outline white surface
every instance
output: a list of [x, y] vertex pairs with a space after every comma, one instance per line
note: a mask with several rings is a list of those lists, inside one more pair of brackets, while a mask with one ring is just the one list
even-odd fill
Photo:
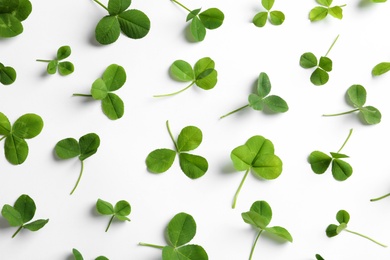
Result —
[[[286, 227], [295, 239], [293, 243], [279, 244], [264, 236], [259, 239], [253, 259], [313, 260], [316, 252], [322, 254], [327, 260], [362, 259], [389, 259], [390, 251], [347, 232], [329, 240], [325, 234], [326, 225], [336, 222], [335, 215], [339, 209], [346, 209], [351, 213], [350, 229], [366, 234], [386, 244], [390, 244], [390, 199], [372, 203], [369, 199], [390, 192], [390, 167], [388, 163], [389, 104], [388, 99], [390, 75], [372, 78], [370, 69], [379, 62], [390, 60], [390, 41], [388, 30], [390, 19], [390, 3], [360, 7], [358, 1], [334, 0], [334, 4], [349, 4], [344, 9], [344, 20], [330, 18], [313, 24], [307, 19], [309, 10], [316, 5], [315, 1], [299, 1], [277, 0], [273, 9], [284, 11], [286, 22], [278, 27], [268, 24], [263, 28], [256, 28], [250, 20], [262, 8], [259, 0], [233, 1], [182, 1], [190, 8], [218, 7], [226, 14], [222, 28], [208, 32], [202, 43], [189, 43], [184, 37], [186, 12], [169, 1], [134, 0], [131, 7], [144, 11], [151, 18], [152, 30], [144, 39], [136, 41], [121, 35], [117, 42], [108, 46], [99, 46], [94, 41], [94, 28], [106, 11], [92, 1], [69, 0], [65, 1], [33, 0], [33, 12], [24, 23], [25, 31], [19, 37], [0, 41], [1, 63], [15, 67], [19, 76], [12, 86], [0, 86], [0, 110], [13, 122], [24, 113], [37, 113], [45, 120], [45, 126], [40, 136], [28, 141], [30, 152], [26, 162], [19, 166], [12, 166], [0, 155], [0, 205], [11, 204], [22, 194], [29, 194], [37, 204], [36, 218], [50, 218], [48, 225], [36, 233], [24, 230], [11, 240], [15, 228], [10, 228], [4, 219], [0, 217], [0, 259], [25, 260], [46, 260], [71, 259], [71, 248], [77, 248], [89, 260], [103, 254], [111, 259], [158, 260], [162, 253], [157, 249], [137, 246], [139, 241], [165, 245], [163, 232], [169, 220], [178, 212], [187, 212], [195, 218], [199, 228], [193, 242], [203, 246], [212, 260], [227, 260], [247, 259], [256, 233], [240, 216], [255, 200], [265, 200], [271, 205], [274, 214], [271, 224]], [[157, 148], [174, 147], [164, 126], [167, 119], [175, 136], [187, 125], [195, 125], [203, 131], [203, 143], [193, 152], [209, 159], [209, 169], [205, 176], [195, 181], [189, 179], [181, 172], [177, 160], [169, 171], [160, 175], [148, 174], [144, 161], [148, 153]], [[284, 161], [283, 175], [273, 181], [264, 181], [248, 176], [240, 195], [236, 209], [231, 209], [231, 201], [244, 173], [233, 171], [230, 155], [232, 149], [242, 144], [253, 135], [263, 135], [274, 143], [277, 155]], [[84, 98], [70, 96], [75, 92], [88, 93], [92, 83], [113, 62], [126, 68], [128, 78], [125, 86], [116, 93], [126, 102], [125, 117], [112, 122], [102, 113], [99, 102], [86, 102]], [[194, 87], [174, 97], [161, 99], [151, 98], [155, 94], [173, 92], [186, 86], [169, 78], [168, 69], [173, 60], [182, 59], [192, 64], [206, 55], [215, 60], [219, 76], [217, 85], [213, 90], [204, 91]], [[290, 109], [286, 114], [269, 115], [249, 109], [218, 121], [220, 116], [245, 104], [258, 75], [262, 71], [269, 75], [272, 85], [272, 93], [281, 96], [288, 102]], [[57, 141], [67, 137], [77, 137], [90, 132], [100, 134], [101, 145], [97, 153], [85, 161], [84, 175], [74, 195], [68, 195], [78, 177], [80, 164], [77, 160], [56, 161], [52, 153]], [[312, 150], [337, 151], [345, 139], [351, 127], [355, 131], [343, 151], [352, 158], [348, 159], [354, 170], [353, 176], [344, 182], [336, 182], [330, 174], [315, 175], [306, 160]], [[347, 89], [351, 84], [362, 84], [368, 91], [367, 103], [381, 110], [383, 117], [379, 125], [365, 126], [353, 115], [331, 118], [320, 117], [325, 113], [342, 112], [350, 109], [343, 98]], [[327, 85], [318, 88], [309, 82], [310, 72], [299, 67], [299, 56], [308, 50], [318, 56], [324, 55], [338, 33], [340, 38], [329, 55], [335, 64]], [[100, 198], [114, 203], [124, 198], [132, 204], [131, 223], [113, 223], [108, 233], [104, 232], [109, 218], [94, 214], [95, 201]], [[73, 54], [68, 59], [75, 64], [76, 70], [71, 76], [45, 75], [45, 65], [34, 60], [52, 58], [60, 45], [71, 45]]]

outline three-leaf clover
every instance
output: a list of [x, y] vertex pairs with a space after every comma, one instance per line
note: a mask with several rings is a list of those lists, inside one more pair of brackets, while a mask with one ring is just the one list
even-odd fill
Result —
[[217, 83], [217, 78], [218, 74], [215, 68], [215, 63], [212, 59], [208, 57], [204, 57], [199, 60], [195, 63], [194, 68], [187, 62], [183, 60], [178, 60], [174, 61], [170, 68], [170, 74], [172, 78], [178, 81], [183, 82], [191, 82], [188, 86], [181, 90], [173, 93], [168, 94], [154, 95], [154, 97], [161, 97], [172, 96], [180, 93], [186, 90], [195, 84], [200, 88], [204, 90], [209, 90], [215, 87]]
[[103, 215], [110, 215], [111, 217], [105, 232], [107, 232], [112, 222], [115, 217], [119, 220], [122, 221], [129, 221], [131, 220], [127, 217], [131, 212], [131, 207], [129, 203], [127, 201], [123, 200], [118, 201], [115, 205], [115, 207], [110, 203], [106, 201], [99, 199], [98, 200], [96, 204], [96, 208], [99, 213]]
[[172, 165], [178, 153], [180, 167], [184, 174], [191, 179], [196, 179], [201, 177], [208, 171], [208, 163], [206, 159], [198, 155], [189, 154], [188, 152], [197, 148], [201, 144], [203, 136], [201, 131], [198, 127], [192, 126], [188, 126], [182, 129], [178, 137], [176, 142], [171, 132], [168, 121], [166, 121], [167, 130], [174, 144], [175, 150], [164, 148], [155, 150], [148, 154], [146, 161], [147, 169], [153, 173], [162, 173], [168, 170]]
[[[82, 255], [77, 249], [73, 248], [72, 253], [74, 257], [74, 260], [84, 260], [83, 256]], [[104, 256], [100, 256], [96, 258], [94, 259], [96, 260], [110, 260], [106, 257]]]
[[190, 30], [191, 34], [195, 41], [199, 42], [204, 40], [206, 33], [206, 28], [211, 30], [219, 28], [222, 24], [224, 19], [224, 13], [217, 8], [210, 8], [200, 13], [201, 9], [202, 8], [191, 10], [176, 0], [171, 0], [189, 12], [187, 16], [186, 21], [187, 22], [191, 21], [190, 26]]
[[285, 241], [293, 242], [293, 239], [290, 233], [284, 228], [279, 226], [267, 227], [271, 221], [272, 217], [272, 210], [269, 204], [265, 201], [255, 201], [252, 205], [249, 211], [241, 213], [241, 215], [245, 223], [249, 224], [258, 230], [258, 233], [252, 246], [249, 258], [251, 260], [253, 255], [256, 244], [260, 236], [263, 232], [269, 233]]
[[348, 114], [353, 113], [359, 111], [358, 115], [363, 122], [370, 125], [380, 123], [381, 119], [381, 115], [380, 111], [376, 108], [372, 106], [365, 106], [367, 93], [364, 87], [360, 85], [353, 85], [347, 89], [347, 97], [349, 102], [355, 109], [346, 112], [334, 114], [325, 114], [322, 116], [336, 116]]
[[202, 246], [194, 244], [188, 244], [194, 237], [196, 233], [196, 223], [193, 217], [186, 213], [182, 212], [177, 214], [172, 218], [168, 224], [166, 231], [166, 236], [168, 244], [167, 246], [163, 246], [159, 245], [144, 243], [140, 242], [139, 245], [144, 246], [152, 247], [162, 249], [162, 260], [185, 259], [208, 260], [208, 256], [206, 252]]
[[47, 68], [47, 73], [50, 74], [55, 74], [58, 67], [58, 71], [60, 75], [65, 76], [70, 74], [74, 72], [74, 64], [68, 61], [61, 61], [64, 59], [70, 56], [71, 54], [71, 50], [70, 46], [62, 46], [57, 50], [57, 54], [55, 59], [51, 60], [47, 60], [37, 59], [36, 61], [42, 62], [46, 62], [48, 63]]
[[378, 64], [372, 69], [372, 75], [375, 76], [379, 76], [388, 72], [389, 70], [390, 72], [390, 62], [382, 62]]
[[333, 0], [316, 0], [316, 2], [321, 5], [315, 7], [310, 11], [309, 16], [310, 21], [318, 21], [323, 19], [329, 14], [334, 17], [338, 19], [342, 19], [343, 17], [343, 11], [342, 7], [346, 7], [346, 4], [339, 6], [333, 6], [331, 7]]
[[66, 138], [58, 142], [55, 146], [55, 152], [59, 159], [68, 159], [76, 157], [80, 160], [81, 164], [81, 168], [80, 173], [75, 185], [70, 194], [71, 196], [76, 189], [81, 179], [83, 173], [84, 165], [84, 160], [88, 158], [97, 152], [97, 150], [100, 145], [100, 139], [98, 135], [94, 133], [89, 133], [79, 138], [79, 141], [73, 138]]
[[0, 83], [4, 85], [9, 85], [13, 83], [16, 79], [17, 74], [14, 68], [9, 66], [4, 66], [1, 62], [0, 65]]
[[119, 38], [121, 30], [127, 37], [134, 39], [139, 39], [145, 37], [148, 33], [150, 29], [150, 21], [147, 15], [139, 10], [135, 9], [125, 10], [131, 5], [131, 0], [109, 0], [107, 7], [97, 0], [93, 0], [98, 4], [106, 10], [109, 14], [103, 17], [98, 23], [95, 29], [95, 37], [97, 41], [101, 44], [106, 45], [110, 44], [116, 41]]
[[323, 174], [328, 168], [332, 162], [332, 174], [335, 179], [339, 181], [343, 181], [349, 178], [353, 174], [353, 169], [350, 164], [341, 159], [345, 158], [349, 158], [349, 156], [339, 153], [346, 144], [350, 137], [352, 133], [353, 129], [350, 129], [349, 134], [340, 149], [336, 152], [330, 152], [330, 156], [320, 151], [314, 151], [310, 154], [309, 158], [309, 162], [314, 173], [319, 174]]
[[323, 85], [327, 83], [329, 79], [329, 72], [332, 71], [333, 65], [333, 63], [331, 59], [327, 57], [327, 56], [333, 47], [339, 37], [339, 35], [338, 35], [330, 47], [325, 55], [320, 57], [319, 62], [316, 57], [313, 53], [309, 52], [307, 52], [301, 55], [300, 60], [300, 65], [302, 68], [309, 69], [316, 67], [315, 68], [311, 75], [310, 80], [314, 85], [319, 86]]
[[116, 64], [110, 64], [106, 69], [103, 74], [102, 78], [99, 78], [94, 81], [91, 88], [91, 94], [73, 94], [73, 96], [91, 97], [96, 100], [101, 100], [102, 104], [101, 102], [103, 112], [109, 119], [114, 120], [121, 118], [124, 114], [124, 103], [120, 97], [112, 92], [118, 90], [123, 86], [126, 81], [126, 73], [123, 67]]
[[246, 143], [233, 149], [230, 156], [233, 163], [234, 168], [239, 171], [246, 171], [240, 184], [235, 194], [233, 201], [232, 208], [235, 208], [236, 202], [240, 191], [250, 171], [257, 177], [268, 180], [276, 179], [282, 172], [282, 162], [280, 158], [274, 154], [274, 146], [272, 142], [262, 136], [257, 135], [248, 139]]
[[282, 113], [287, 112], [289, 108], [285, 100], [280, 97], [276, 95], [269, 95], [271, 88], [271, 84], [268, 76], [265, 72], [261, 72], [258, 77], [257, 88], [257, 94], [253, 93], [249, 95], [248, 100], [248, 104], [239, 108], [220, 117], [221, 119], [248, 107], [261, 111], [265, 107], [275, 113]]
[[12, 238], [16, 236], [23, 228], [27, 229], [31, 231], [36, 231], [44, 227], [48, 223], [49, 219], [40, 219], [30, 222], [34, 216], [36, 211], [36, 206], [34, 200], [29, 196], [23, 193], [16, 201], [13, 206], [6, 204], [3, 207], [1, 213], [2, 215], [8, 222], [12, 227], [19, 227], [15, 233], [13, 234]]
[[254, 16], [253, 21], [254, 25], [258, 27], [262, 27], [265, 26], [268, 18], [272, 25], [280, 25], [284, 22], [285, 18], [285, 16], [283, 12], [274, 10], [275, 11], [270, 11], [272, 8], [274, 4], [275, 0], [261, 0], [262, 4], [262, 6], [268, 11], [263, 11], [258, 13]]
[[17, 119], [11, 127], [10, 121], [4, 114], [0, 112], [0, 137], [1, 135], [0, 141], [5, 139], [4, 147], [5, 157], [11, 164], [16, 165], [22, 164], [26, 159], [28, 155], [29, 149], [28, 145], [25, 139], [30, 139], [35, 137], [40, 134], [43, 128], [44, 123], [41, 117], [35, 114], [27, 114], [23, 115]]
[[23, 26], [21, 22], [28, 18], [32, 10], [32, 3], [28, 0], [0, 0], [0, 37], [4, 38], [15, 37], [23, 32]]
[[326, 229], [326, 235], [330, 238], [336, 236], [341, 232], [344, 230], [345, 231], [362, 237], [372, 241], [373, 242], [383, 247], [387, 247], [387, 246], [369, 237], [353, 231], [347, 229], [347, 225], [350, 219], [350, 215], [347, 211], [343, 210], [339, 210], [336, 215], [336, 220], [338, 221], [339, 225], [334, 224], [330, 224]]

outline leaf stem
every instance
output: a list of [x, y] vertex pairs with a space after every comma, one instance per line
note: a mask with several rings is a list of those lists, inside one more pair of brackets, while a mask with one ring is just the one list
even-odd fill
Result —
[[116, 215], [112, 215], [112, 217], [111, 217], [107, 227], [105, 231], [106, 232], [107, 232], [115, 216]]
[[359, 233], [346, 229], [343, 229], [346, 231], [353, 234], [360, 236], [369, 240], [383, 247], [387, 247], [387, 245], [385, 245], [369, 237]]
[[339, 37], [339, 34], [335, 39], [330, 47], [325, 55], [326, 58], [327, 56], [335, 44]]
[[178, 148], [177, 144], [174, 138], [170, 129], [169, 123], [167, 119], [166, 124], [166, 126], [169, 134], [174, 144], [176, 151], [177, 152], [179, 151]]
[[163, 97], [172, 96], [180, 93], [186, 90], [192, 86], [195, 82], [196, 81], [192, 81], [191, 84], [190, 84], [186, 87], [176, 92], [175, 92], [168, 94], [163, 94], [155, 95], [152, 97]]
[[105, 10], [109, 12], [108, 8], [100, 2], [97, 0], [92, 0], [95, 2], [105, 9]]
[[250, 169], [250, 167], [245, 173], [243, 178], [234, 196], [232, 207], [234, 209], [236, 205], [237, 199], [240, 191], [249, 173]]
[[23, 227], [23, 226], [24, 225], [20, 226], [12, 236], [13, 239], [19, 232], [20, 232]]
[[246, 105], [239, 108], [224, 115], [219, 118], [221, 119], [228, 116], [241, 110], [249, 106], [249, 104]]
[[2, 136], [4, 137], [0, 138], [0, 142], [1, 141], [7, 137], [8, 136]]
[[88, 97], [92, 97], [92, 95], [90, 94], [82, 94], [74, 93], [73, 96], [77, 96]]
[[371, 202], [380, 200], [385, 198], [389, 196], [390, 196], [390, 193], [386, 194], [386, 195], [376, 198], [370, 200]]
[[338, 153], [343, 149], [350, 137], [353, 131], [353, 129], [350, 129], [349, 134], [341, 147], [338, 151], [337, 153]]
[[140, 242], [139, 241], [139, 245], [144, 246], [151, 247], [159, 249], [162, 249], [166, 246], [154, 245], [156, 244], [151, 244]]
[[35, 61], [42, 62], [51, 62], [51, 60], [48, 60], [38, 59]]
[[344, 4], [338, 7], [344, 7], [348, 5], [346, 4]]
[[358, 111], [359, 111], [359, 108], [349, 111], [341, 113], [333, 114], [325, 114], [321, 116], [329, 117], [332, 116], [336, 116], [343, 115], [351, 113]]
[[191, 12], [191, 10], [179, 2], [175, 0], [171, 0], [189, 12]]
[[255, 247], [260, 236], [263, 230], [260, 230], [258, 233], [252, 246], [249, 258], [249, 260], [251, 260], [254, 252]]
[[71, 195], [73, 194], [77, 187], [81, 179], [83, 173], [84, 165], [83, 161], [81, 159], [81, 168], [80, 173], [75, 185], [70, 194]]

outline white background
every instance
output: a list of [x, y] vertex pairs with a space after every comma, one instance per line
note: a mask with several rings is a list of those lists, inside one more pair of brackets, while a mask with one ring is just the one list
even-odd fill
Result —
[[[142, 40], [133, 40], [121, 35], [118, 41], [108, 46], [101, 46], [94, 41], [94, 28], [107, 12], [91, 0], [33, 1], [33, 12], [23, 24], [26, 31], [14, 38], [0, 40], [0, 62], [14, 67], [18, 74], [16, 82], [9, 86], [0, 85], [0, 110], [13, 122], [24, 113], [37, 113], [44, 119], [45, 125], [40, 135], [28, 141], [30, 152], [26, 162], [19, 166], [12, 166], [0, 155], [0, 205], [11, 204], [22, 194], [29, 194], [37, 204], [36, 218], [50, 218], [49, 224], [35, 234], [25, 229], [11, 240], [15, 228], [10, 228], [4, 218], [0, 218], [0, 259], [15, 260], [71, 260], [71, 248], [76, 248], [89, 260], [103, 254], [111, 259], [161, 260], [161, 250], [138, 246], [138, 241], [166, 245], [163, 233], [168, 222], [176, 213], [187, 212], [195, 218], [198, 228], [192, 243], [203, 245], [212, 260], [239, 260], [248, 258], [256, 231], [242, 221], [241, 215], [255, 200], [266, 200], [271, 206], [274, 214], [271, 224], [286, 227], [295, 239], [293, 243], [277, 243], [265, 235], [259, 239], [253, 259], [313, 260], [317, 252], [327, 260], [362, 259], [389, 259], [390, 251], [369, 241], [345, 232], [331, 239], [324, 234], [329, 223], [336, 223], [335, 217], [337, 210], [344, 209], [351, 213], [350, 228], [390, 245], [390, 199], [372, 203], [369, 199], [390, 192], [389, 138], [390, 116], [389, 89], [390, 75], [373, 78], [370, 70], [380, 61], [390, 61], [390, 3], [362, 5], [360, 1], [333, 1], [338, 5], [346, 4], [342, 21], [329, 17], [317, 23], [310, 23], [308, 13], [316, 4], [314, 0], [300, 1], [277, 0], [273, 9], [283, 11], [287, 18], [282, 26], [267, 25], [259, 29], [250, 22], [254, 15], [262, 9], [260, 0], [234, 1], [230, 0], [182, 1], [191, 9], [217, 7], [225, 13], [225, 21], [218, 30], [208, 31], [204, 42], [192, 43], [185, 39], [186, 11], [168, 0], [134, 0], [131, 7], [144, 11], [150, 18], [152, 25], [150, 33]], [[156, 148], [174, 148], [165, 126], [167, 119], [175, 136], [187, 125], [198, 126], [203, 132], [203, 143], [193, 152], [209, 159], [209, 169], [205, 176], [195, 181], [186, 177], [181, 171], [177, 160], [167, 173], [155, 175], [148, 172], [145, 163], [147, 154]], [[263, 181], [249, 175], [239, 197], [236, 209], [231, 209], [232, 199], [244, 173], [233, 170], [229, 152], [254, 135], [261, 135], [274, 142], [276, 154], [283, 160], [283, 173], [277, 180]], [[126, 85], [116, 93], [125, 101], [125, 115], [117, 121], [110, 121], [101, 111], [100, 102], [72, 96], [73, 93], [89, 93], [92, 82], [112, 63], [123, 65], [128, 75]], [[211, 57], [216, 63], [218, 82], [214, 89], [206, 91], [194, 87], [174, 97], [156, 99], [152, 95], [177, 91], [187, 84], [173, 81], [167, 72], [173, 60], [182, 59], [192, 64], [202, 57]], [[220, 116], [245, 104], [260, 72], [267, 72], [272, 82], [272, 94], [280, 95], [288, 102], [290, 110], [283, 114], [269, 115], [249, 108], [219, 121]], [[89, 132], [96, 132], [101, 137], [101, 145], [97, 153], [85, 161], [84, 174], [75, 194], [68, 196], [79, 174], [80, 165], [78, 159], [59, 161], [53, 156], [55, 143], [66, 137], [78, 138]], [[352, 127], [354, 131], [343, 152], [351, 157], [347, 160], [353, 167], [354, 173], [347, 181], [337, 182], [329, 171], [322, 175], [315, 175], [306, 159], [312, 151], [337, 152]], [[370, 126], [362, 124], [355, 114], [325, 119], [321, 114], [347, 111], [352, 108], [345, 102], [345, 91], [353, 84], [361, 84], [368, 90], [367, 104], [379, 108], [383, 115], [381, 124]], [[311, 70], [304, 70], [299, 65], [300, 55], [311, 50], [316, 56], [324, 55], [338, 33], [340, 37], [329, 55], [335, 65], [328, 83], [320, 88], [309, 82]], [[98, 198], [114, 203], [124, 198], [132, 204], [131, 223], [114, 222], [108, 232], [104, 232], [109, 218], [95, 214], [95, 203]], [[71, 45], [73, 54], [67, 59], [75, 63], [75, 73], [65, 77], [45, 74], [46, 64], [34, 60], [54, 58], [57, 48], [63, 45]]]

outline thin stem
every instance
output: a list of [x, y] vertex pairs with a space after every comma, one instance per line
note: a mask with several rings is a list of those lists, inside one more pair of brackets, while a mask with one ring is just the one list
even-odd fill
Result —
[[347, 4], [343, 4], [345, 5], [338, 6], [342, 8], [343, 7], [347, 6]]
[[348, 141], [353, 131], [353, 129], [350, 129], [348, 137], [346, 139], [341, 147], [338, 151], [337, 153], [339, 153], [344, 147]]
[[107, 227], [105, 231], [106, 232], [107, 232], [115, 216], [116, 215], [112, 215], [112, 217], [111, 217]]
[[165, 94], [155, 95], [152, 97], [163, 97], [172, 96], [180, 93], [186, 90], [192, 86], [195, 82], [194, 80], [193, 82], [183, 89], [176, 92], [171, 93], [169, 94]]
[[235, 194], [233, 201], [232, 208], [234, 209], [236, 205], [237, 199], [240, 191], [249, 173], [250, 169], [250, 167], [245, 173], [245, 174]]
[[253, 255], [256, 244], [263, 230], [260, 230], [257, 235], [255, 240], [252, 246], [249, 258], [249, 260], [251, 260]]
[[228, 116], [241, 110], [249, 106], [249, 104], [246, 105], [239, 108], [224, 115], [219, 118], [221, 119]]
[[349, 111], [341, 113], [335, 114], [325, 114], [321, 116], [329, 117], [332, 116], [336, 116], [348, 114], [358, 111], [359, 111], [359, 108]]
[[339, 34], [335, 39], [330, 47], [325, 55], [326, 58], [327, 56], [335, 44], [339, 37]]
[[189, 12], [191, 12], [191, 10], [179, 2], [175, 0], [171, 0]]
[[38, 59], [35, 61], [42, 62], [51, 62], [51, 60], [48, 60]]
[[108, 8], [107, 7], [97, 0], [92, 0], [94, 1], [102, 7], [107, 11], [109, 12]]
[[177, 153], [178, 151], [178, 147], [176, 142], [171, 132], [168, 120], [166, 122], [166, 126], [169, 134], [174, 144], [176, 151]]
[[84, 167], [84, 164], [82, 160], [81, 162], [81, 168], [80, 173], [75, 185], [70, 194], [71, 195], [73, 194], [79, 183], [81, 179]]
[[2, 136], [4, 137], [0, 138], [0, 142], [1, 141], [7, 137], [8, 136]]
[[20, 226], [17, 230], [12, 236], [13, 239], [19, 232], [20, 232], [23, 227], [23, 226], [24, 225]]
[[389, 196], [390, 196], [390, 193], [386, 194], [386, 195], [376, 198], [370, 200], [371, 202], [380, 200], [385, 198]]
[[92, 95], [90, 94], [82, 94], [74, 93], [73, 96], [77, 96], [88, 97], [92, 97]]
[[163, 246], [152, 244], [151, 244], [140, 242], [139, 245], [144, 246], [151, 247], [159, 249], [163, 249], [165, 247]]
[[359, 233], [346, 229], [343, 229], [346, 231], [353, 234], [360, 236], [369, 240], [383, 247], [387, 247], [387, 245], [385, 245], [369, 237]]

